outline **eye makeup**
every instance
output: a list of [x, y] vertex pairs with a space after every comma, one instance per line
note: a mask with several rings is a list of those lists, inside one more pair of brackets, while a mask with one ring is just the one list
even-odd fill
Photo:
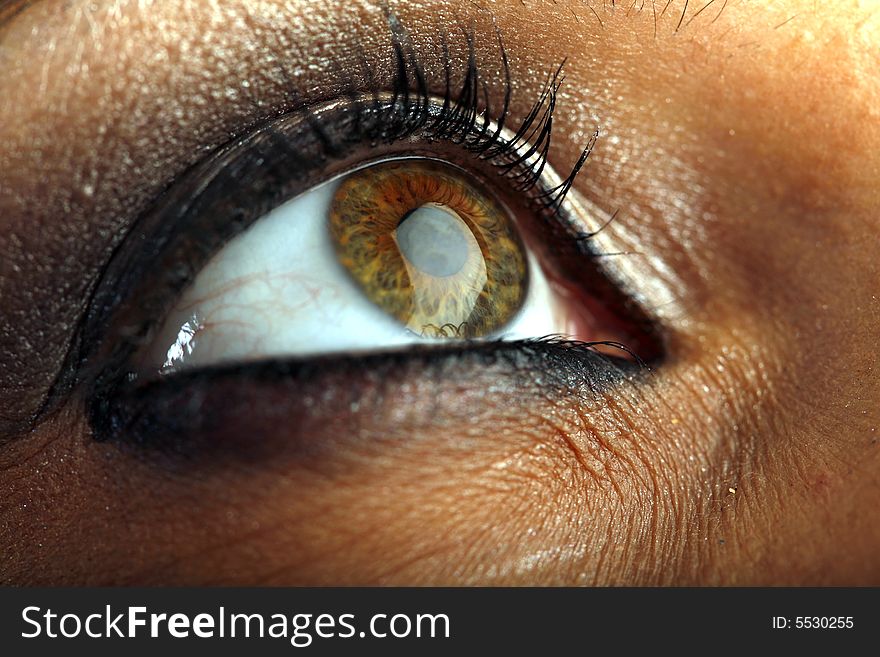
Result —
[[276, 359], [197, 368], [134, 386], [119, 386], [105, 403], [98, 397], [91, 407], [94, 436], [144, 455], [144, 447], [166, 464], [180, 458], [203, 466], [210, 457], [241, 462], [271, 460], [283, 442], [283, 453], [319, 460], [322, 468], [333, 468], [333, 459], [321, 459], [363, 440], [350, 426], [362, 422], [385, 427], [385, 441], [398, 434], [393, 424], [396, 419], [425, 427], [464, 424], [496, 411], [481, 398], [485, 393], [504, 402], [514, 417], [550, 403], [562, 407], [575, 402], [583, 412], [602, 406], [605, 394], [622, 386], [628, 399], [651, 372], [642, 364], [608, 356], [583, 343], [548, 338], [537, 340], [473, 342], [449, 342], [434, 348], [296, 359]]
[[[93, 296], [64, 373], [54, 388], [52, 398], [56, 402], [74, 388], [84, 392], [96, 438], [114, 438], [126, 433], [134, 416], [133, 403], [147, 405], [164, 395], [159, 388], [169, 382], [139, 382], [129, 360], [148, 341], [171, 304], [217, 249], [283, 202], [323, 180], [373, 160], [401, 155], [440, 158], [467, 169], [503, 192], [512, 203], [527, 210], [534, 228], [540, 230], [542, 246], [570, 278], [588, 282], [593, 306], [602, 319], [626, 328], [628, 348], [649, 361], [659, 353], [652, 327], [633, 304], [616, 290], [590, 262], [589, 236], [565, 212], [565, 195], [590, 153], [591, 140], [567, 177], [559, 179], [546, 163], [562, 69], [551, 72], [545, 88], [529, 112], [518, 122], [510, 112], [511, 81], [503, 44], [497, 42], [503, 80], [483, 80], [478, 67], [472, 37], [468, 35], [469, 55], [460, 90], [454, 93], [449, 52], [440, 98], [430, 92], [438, 83], [427, 79], [398, 25], [391, 21], [392, 44], [397, 68], [389, 93], [379, 87], [363, 90], [352, 84], [345, 98], [301, 108], [253, 127], [181, 176], [135, 226], [113, 258]], [[206, 388], [213, 376], [229, 379], [213, 368], [211, 375], [189, 375], [190, 385]], [[242, 369], [290, 373], [283, 367], [243, 365]], [[453, 359], [460, 349], [438, 350], [431, 357]], [[503, 99], [494, 111], [490, 100], [500, 95]], [[366, 78], [379, 78], [372, 70]], [[514, 132], [505, 125], [518, 125]]]

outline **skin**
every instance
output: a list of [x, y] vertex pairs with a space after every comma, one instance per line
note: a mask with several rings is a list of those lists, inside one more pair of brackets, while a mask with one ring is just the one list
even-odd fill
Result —
[[218, 448], [203, 458], [177, 459], [92, 440], [80, 393], [33, 420], [63, 360], [92, 285], [126, 227], [170, 179], [256, 115], [291, 105], [278, 53], [306, 99], [332, 98], [340, 89], [328, 61], [348, 61], [356, 43], [377, 62], [389, 56], [382, 15], [365, 3], [308, 7], [305, 2], [146, 3], [38, 3], [17, 14], [0, 32], [0, 339], [0, 582], [22, 584], [177, 583], [412, 584], [880, 584], [880, 385], [876, 344], [880, 335], [880, 270], [875, 250], [880, 223], [879, 16], [873, 3], [803, 1], [702, 3], [653, 3], [513, 2], [422, 2], [391, 3], [433, 71], [439, 69], [435, 20], [476, 25], [478, 53], [495, 62], [491, 11], [510, 57], [516, 113], [533, 103], [548, 73], [567, 57], [550, 162], [564, 172], [597, 127], [601, 137], [572, 197], [586, 207], [619, 216], [599, 237], [602, 250], [631, 254], [607, 259], [608, 272], [657, 317], [667, 355], [648, 378], [602, 386], [564, 386], [538, 368], [464, 358], [444, 366], [409, 362], [352, 378], [330, 370], [299, 386], [280, 384], [253, 392], [228, 390], [237, 410], [215, 437]]

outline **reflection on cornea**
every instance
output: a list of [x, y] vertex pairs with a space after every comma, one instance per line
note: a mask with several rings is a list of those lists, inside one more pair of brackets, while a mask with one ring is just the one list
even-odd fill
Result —
[[181, 327], [174, 343], [168, 349], [165, 360], [161, 370], [163, 373], [173, 371], [185, 358], [191, 354], [195, 346], [194, 338], [198, 332], [204, 328], [200, 320], [193, 314]]

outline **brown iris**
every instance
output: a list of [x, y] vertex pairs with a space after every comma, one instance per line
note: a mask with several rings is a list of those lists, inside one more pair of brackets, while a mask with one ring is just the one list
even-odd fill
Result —
[[345, 177], [334, 196], [330, 211], [330, 231], [339, 259], [371, 301], [415, 333], [430, 337], [480, 337], [501, 329], [520, 308], [526, 291], [527, 271], [525, 252], [505, 209], [461, 170], [430, 160], [397, 160], [369, 166]]

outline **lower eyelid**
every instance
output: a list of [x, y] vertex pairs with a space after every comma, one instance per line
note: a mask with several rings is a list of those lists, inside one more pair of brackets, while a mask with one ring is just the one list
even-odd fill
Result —
[[[277, 432], [279, 421], [287, 427], [325, 427], [348, 420], [354, 402], [366, 412], [379, 412], [382, 403], [424, 423], [435, 423], [439, 392], [456, 397], [462, 417], [472, 417], [476, 400], [488, 390], [508, 396], [509, 406], [532, 395], [559, 400], [574, 395], [582, 407], [593, 397], [601, 405], [603, 391], [624, 382], [635, 383], [648, 372], [636, 363], [612, 359], [583, 345], [546, 340], [511, 342], [489, 342], [462, 347], [453, 345], [417, 351], [325, 357], [316, 362], [311, 360], [269, 360], [188, 370], [163, 380], [147, 382], [118, 390], [109, 404], [96, 397], [91, 406], [91, 420], [97, 440], [115, 440], [184, 457], [191, 451], [229, 453], [237, 460], [249, 453], [276, 454], [272, 443], [283, 436], [285, 451], [303, 450], [310, 458], [360, 436], [342, 432], [316, 444], [308, 431]], [[402, 394], [412, 403], [398, 404]]]

